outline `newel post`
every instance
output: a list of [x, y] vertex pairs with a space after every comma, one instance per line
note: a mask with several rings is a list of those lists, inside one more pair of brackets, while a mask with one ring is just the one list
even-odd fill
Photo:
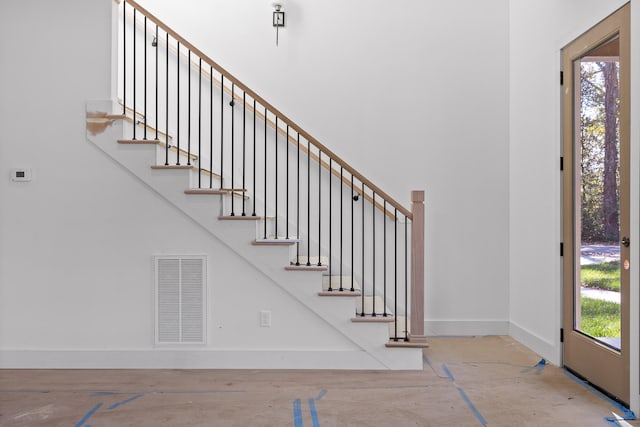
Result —
[[412, 217], [411, 238], [411, 320], [409, 338], [410, 343], [427, 343], [424, 333], [424, 272], [425, 222], [425, 208], [424, 204], [425, 196], [425, 191], [412, 191], [411, 196], [412, 203], [411, 207], [413, 218]]

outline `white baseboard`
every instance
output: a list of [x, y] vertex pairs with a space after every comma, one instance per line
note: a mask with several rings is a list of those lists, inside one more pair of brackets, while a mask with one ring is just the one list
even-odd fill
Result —
[[425, 323], [425, 335], [430, 336], [463, 336], [506, 335], [510, 336], [553, 364], [561, 366], [561, 346], [559, 342], [557, 345], [542, 338], [528, 330], [512, 322], [506, 321], [487, 321], [465, 320], [442, 321], [438, 320], [427, 320]]
[[561, 366], [562, 362], [561, 349], [561, 343], [555, 344], [544, 339], [524, 328], [512, 322], [511, 321], [509, 329], [509, 335], [513, 338], [541, 356], [554, 365]]
[[[364, 351], [353, 351], [343, 350], [331, 351], [259, 350], [177, 350], [153, 349], [149, 350], [0, 350], [0, 369], [349, 369], [356, 370], [371, 369], [375, 370], [388, 369]], [[400, 360], [406, 359], [408, 363], [404, 369], [421, 369], [421, 357], [405, 357], [410, 355], [402, 349], [397, 349]], [[419, 360], [420, 368], [416, 367], [413, 359]]]
[[493, 321], [463, 320], [425, 320], [425, 335], [430, 336], [464, 336], [487, 335], [509, 335], [509, 322], [497, 320]]

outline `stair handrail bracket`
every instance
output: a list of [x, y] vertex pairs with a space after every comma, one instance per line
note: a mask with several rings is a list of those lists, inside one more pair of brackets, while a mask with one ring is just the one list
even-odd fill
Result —
[[353, 321], [387, 323], [394, 329], [389, 335], [389, 346], [426, 346], [424, 323], [425, 191], [411, 191], [411, 209], [399, 203], [251, 89], [134, 0], [118, 0], [118, 34], [117, 94], [121, 109], [108, 117], [122, 117], [126, 134], [120, 144], [156, 144], [156, 173], [164, 169], [186, 169], [191, 187], [183, 189], [194, 198], [214, 194], [223, 200], [218, 219], [224, 221], [243, 219], [255, 220], [255, 243], [262, 245], [285, 243], [291, 244], [290, 256], [283, 267], [289, 270], [323, 271], [322, 296], [350, 296], [356, 300]]

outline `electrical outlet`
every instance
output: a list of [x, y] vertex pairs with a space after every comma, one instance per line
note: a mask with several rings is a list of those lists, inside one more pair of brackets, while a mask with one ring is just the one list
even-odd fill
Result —
[[260, 312], [260, 326], [263, 327], [271, 327], [271, 311], [264, 310]]

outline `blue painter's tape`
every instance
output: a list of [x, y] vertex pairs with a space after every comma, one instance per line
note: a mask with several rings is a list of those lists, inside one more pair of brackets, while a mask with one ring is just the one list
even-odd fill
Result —
[[[630, 410], [620, 403], [609, 397], [603, 393], [591, 386], [586, 382], [564, 369], [564, 374], [575, 382], [581, 385], [595, 395], [599, 397], [608, 402], [622, 412], [624, 420], [635, 420], [636, 418], [634, 412]], [[610, 418], [605, 418], [607, 421], [616, 419], [612, 417]]]
[[313, 427], [320, 427], [320, 426], [314, 400], [313, 398], [309, 398], [308, 401]]
[[[472, 402], [464, 390], [459, 386], [455, 385], [455, 386], [461, 396], [473, 414], [480, 423], [481, 425], [486, 426], [487, 422]], [[442, 367], [448, 378], [453, 382], [455, 382], [455, 378], [446, 365], [443, 362]]]
[[481, 425], [486, 426], [487, 426], [487, 422], [472, 402], [464, 390], [460, 387], [456, 387], [461, 396], [472, 412]]
[[431, 368], [433, 369], [432, 365], [430, 361], [427, 356], [423, 353], [423, 363], [427, 365]]
[[455, 379], [451, 372], [449, 370], [446, 364], [442, 364], [442, 367], [444, 371], [447, 376], [451, 381], [455, 381]]
[[143, 394], [138, 394], [132, 397], [116, 403], [107, 408], [109, 409], [107, 410], [112, 410], [120, 406], [130, 402], [139, 398], [143, 396]]
[[536, 371], [536, 375], [540, 375], [547, 363], [545, 359], [543, 357], [535, 366]]
[[605, 417], [604, 420], [605, 421], [607, 425], [616, 427], [620, 427], [620, 424], [616, 421], [614, 421], [614, 418], [611, 418]]
[[617, 426], [621, 426], [620, 425], [617, 421], [627, 421], [636, 420], [635, 414], [634, 416], [630, 417], [606, 417], [605, 420], [612, 423]]
[[293, 403], [294, 421], [294, 427], [303, 427], [302, 413], [301, 408], [301, 401], [300, 399], [296, 399]]
[[103, 403], [99, 403], [89, 411], [75, 426], [76, 427], [84, 427], [84, 423], [92, 416], [102, 407]]
[[317, 397], [316, 396], [315, 400], [320, 400], [327, 394], [327, 390], [321, 390]]

